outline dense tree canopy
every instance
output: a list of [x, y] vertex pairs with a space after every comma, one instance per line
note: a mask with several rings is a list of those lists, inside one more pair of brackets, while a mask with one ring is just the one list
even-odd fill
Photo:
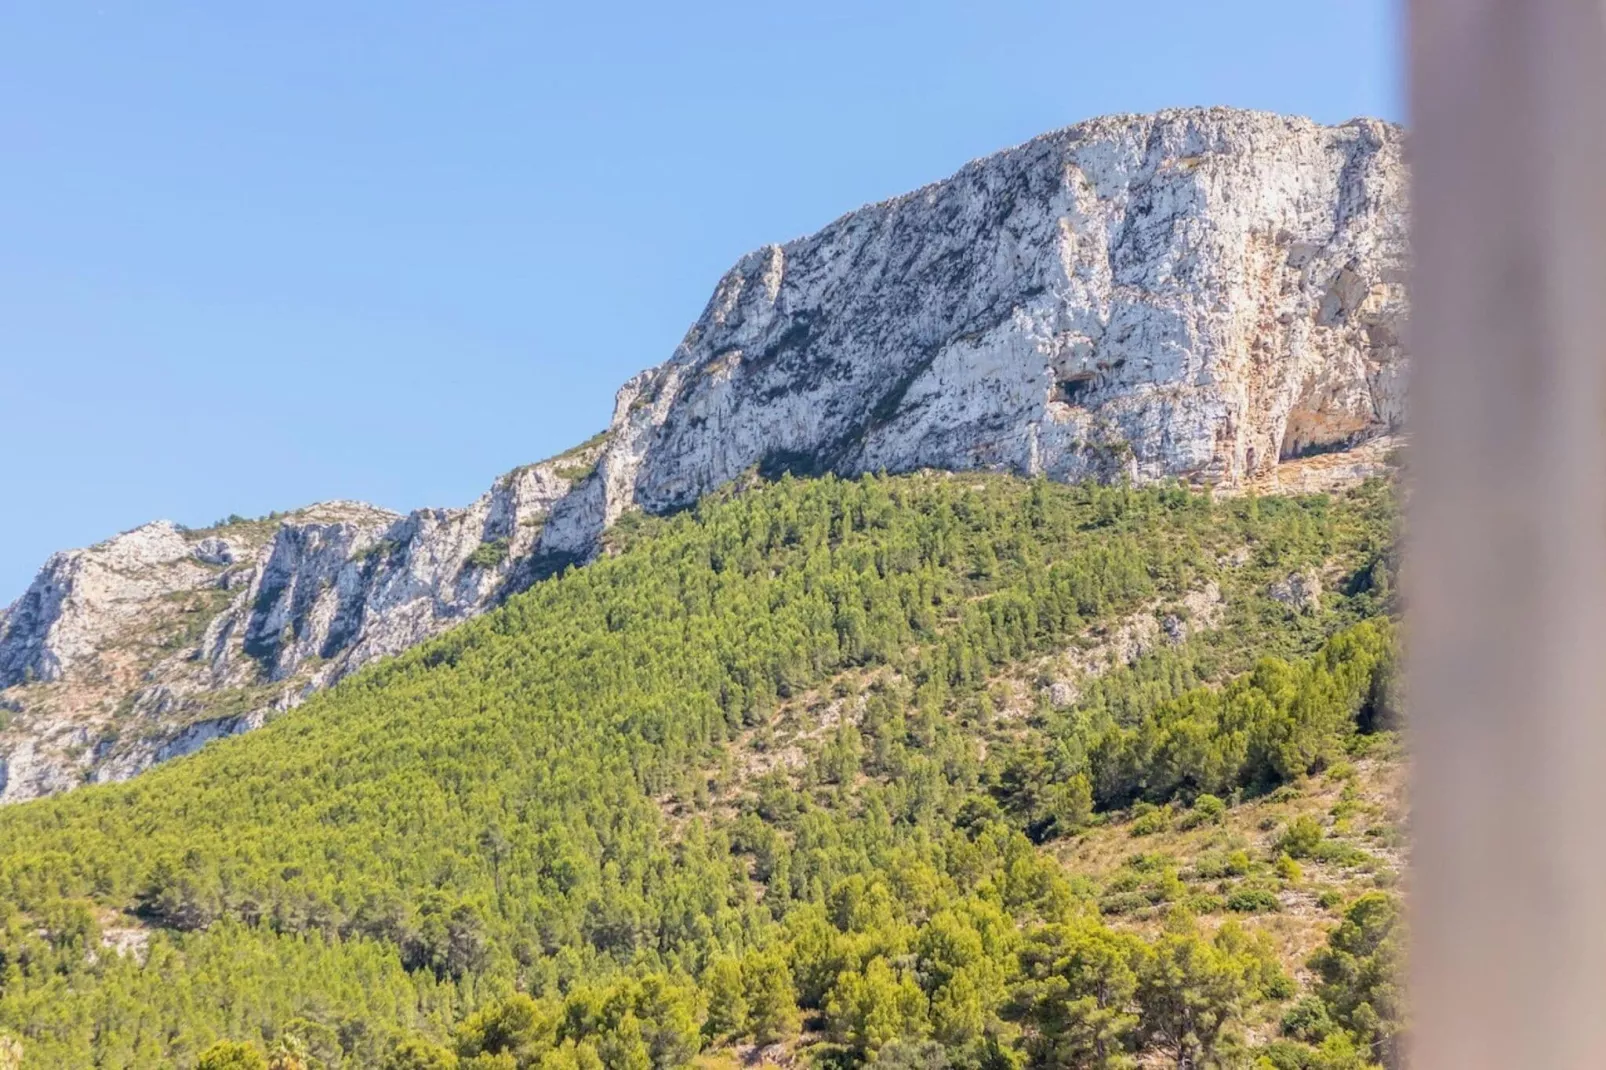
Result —
[[[846, 1065], [1124, 1066], [1142, 1049], [1201, 1067], [1242, 1045], [1233, 1025], [1246, 1007], [1294, 994], [1272, 950], [1229, 923], [1207, 933], [1179, 906], [1153, 939], [1107, 928], [1094, 893], [1041, 848], [1131, 805], [1190, 805], [1201, 814], [1342, 760], [1358, 735], [1391, 725], [1387, 567], [1391, 498], [1375, 485], [1350, 497], [1217, 501], [1178, 489], [1067, 487], [995, 476], [784, 480], [726, 493], [676, 517], [626, 522], [605, 559], [539, 584], [495, 612], [358, 675], [249, 736], [223, 741], [133, 781], [0, 811], [0, 1033], [18, 1037], [27, 1066], [193, 1066], [512, 1067], [676, 1067], [710, 1044], [789, 1042], [806, 1029], [816, 1058]], [[1076, 703], [1002, 715], [992, 696], [997, 679], [1124, 616], [1178, 612], [1182, 596], [1213, 582], [1228, 592], [1229, 621], [1086, 683]], [[1369, 1058], [1393, 1058], [1393, 953], [1376, 908], [1358, 903], [1311, 996], [1330, 1020], [1279, 1053], [1351, 1042]], [[1289, 570], [1315, 565], [1342, 573], [1319, 613], [1300, 613], [1261, 594]], [[825, 695], [843, 714], [802, 741], [775, 739], [778, 712]]]

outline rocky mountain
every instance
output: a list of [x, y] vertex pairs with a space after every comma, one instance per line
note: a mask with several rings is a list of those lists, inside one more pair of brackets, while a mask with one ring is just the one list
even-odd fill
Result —
[[187, 530], [165, 521], [149, 524], [90, 548], [53, 554], [23, 596], [0, 619], [0, 803], [31, 798], [91, 782], [124, 779], [158, 762], [189, 753], [216, 737], [246, 731], [370, 660], [398, 651], [483, 610], [539, 576], [540, 560], [533, 555], [547, 510], [590, 472], [599, 447], [592, 442], [551, 461], [510, 471], [466, 509], [424, 509], [404, 516], [360, 503], [333, 502], [259, 520], [234, 519], [203, 530]]
[[624, 384], [607, 432], [564, 456], [504, 475], [471, 507], [399, 515], [353, 503], [329, 503], [277, 517], [189, 531], [158, 522], [86, 550], [55, 554], [0, 625], [0, 802], [24, 799], [97, 780], [119, 779], [222, 735], [244, 730], [366, 662], [409, 646], [562, 566], [594, 555], [608, 526], [627, 510], [671, 511], [749, 470], [765, 475], [986, 468], [1053, 477], [1319, 489], [1375, 472], [1405, 414], [1406, 184], [1400, 128], [1370, 119], [1329, 127], [1295, 118], [1221, 108], [1094, 119], [972, 163], [941, 183], [848, 214], [816, 234], [748, 254], [730, 271], [670, 359]]

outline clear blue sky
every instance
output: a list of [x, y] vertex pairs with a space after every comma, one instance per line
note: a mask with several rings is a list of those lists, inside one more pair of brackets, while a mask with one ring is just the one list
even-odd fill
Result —
[[232, 4], [154, 0], [13, 0], [0, 6], [0, 415], [6, 453], [0, 495], [0, 605], [17, 595], [50, 550], [90, 543], [158, 516], [194, 525], [342, 496], [399, 508], [467, 503], [501, 471], [558, 451], [605, 426], [618, 383], [668, 356], [723, 271], [747, 249], [809, 232], [850, 209], [944, 176], [972, 158], [1099, 113], [1218, 103], [1301, 113], [1326, 121], [1401, 114], [1394, 5], [1376, 0], [1107, 0], [797, 0], [789, 3], [311, 2]]

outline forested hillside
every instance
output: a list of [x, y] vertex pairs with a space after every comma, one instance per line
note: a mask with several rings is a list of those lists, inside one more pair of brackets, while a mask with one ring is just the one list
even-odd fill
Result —
[[1070, 486], [1002, 477], [927, 475], [746, 483], [669, 518], [634, 517], [614, 529], [606, 558], [535, 586], [497, 611], [359, 674], [252, 735], [223, 741], [134, 781], [0, 810], [0, 1036], [0, 1058], [31, 1067], [665, 1068], [737, 1058], [842, 1067], [1257, 1066], [1341, 1070], [1395, 1061], [1398, 837], [1390, 601], [1393, 494], [1376, 481], [1340, 497], [1211, 499], [1182, 489]]

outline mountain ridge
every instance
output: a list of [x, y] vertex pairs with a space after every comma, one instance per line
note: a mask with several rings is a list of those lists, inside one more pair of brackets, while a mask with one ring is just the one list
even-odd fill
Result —
[[1088, 120], [970, 162], [948, 178], [843, 215], [816, 233], [749, 252], [726, 275], [670, 359], [625, 383], [606, 432], [551, 460], [509, 471], [471, 506], [396, 514], [351, 502], [309, 507], [270, 521], [143, 535], [164, 546], [146, 578], [119, 575], [115, 561], [150, 524], [90, 549], [56, 554], [0, 621], [0, 803], [56, 792], [87, 780], [120, 779], [219, 736], [245, 730], [373, 659], [405, 649], [553, 572], [597, 554], [605, 533], [625, 512], [678, 510], [751, 469], [762, 474], [977, 469], [1137, 483], [1171, 479], [1229, 489], [1275, 483], [1314, 455], [1360, 445], [1354, 464], [1323, 469], [1345, 483], [1381, 468], [1380, 449], [1404, 418], [1405, 210], [1400, 128], [1364, 118], [1333, 127], [1257, 111], [1183, 109]]

